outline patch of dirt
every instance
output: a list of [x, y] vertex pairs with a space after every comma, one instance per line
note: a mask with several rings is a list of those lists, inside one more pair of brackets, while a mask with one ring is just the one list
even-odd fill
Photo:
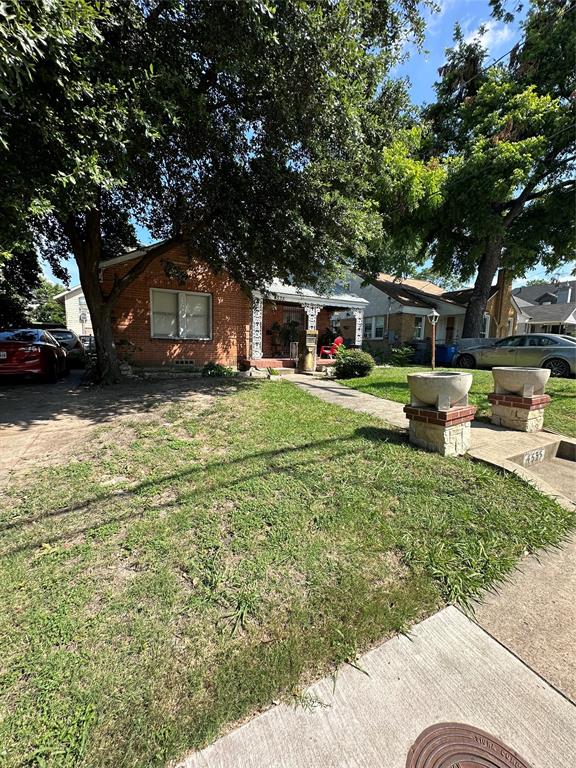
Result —
[[137, 437], [137, 428], [133, 425], [145, 423], [155, 418], [174, 425], [175, 432], [184, 439], [191, 437], [186, 427], [178, 428], [177, 421], [183, 418], [194, 417], [213, 407], [217, 400], [236, 391], [237, 387], [196, 379], [176, 381], [149, 381], [129, 380], [112, 387], [80, 387], [81, 372], [73, 372], [67, 379], [53, 384], [31, 384], [24, 382], [0, 385], [0, 486], [39, 467], [60, 465], [70, 460], [91, 460], [108, 448], [129, 447]]

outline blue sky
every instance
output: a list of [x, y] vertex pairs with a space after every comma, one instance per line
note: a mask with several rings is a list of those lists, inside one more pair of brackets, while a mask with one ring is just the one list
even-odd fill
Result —
[[[519, 39], [518, 18], [511, 24], [506, 25], [491, 18], [488, 0], [435, 0], [440, 9], [438, 13], [426, 12], [426, 34], [423, 50], [419, 51], [412, 45], [405, 46], [409, 59], [395, 68], [392, 75], [399, 77], [408, 77], [410, 81], [410, 93], [413, 102], [418, 105], [430, 102], [434, 97], [433, 85], [438, 76], [438, 69], [444, 62], [444, 50], [451, 45], [454, 26], [458, 21], [466, 38], [472, 38], [478, 35], [478, 30], [484, 24], [486, 28], [481, 39], [488, 51], [488, 60], [493, 61], [509, 51]], [[79, 283], [77, 265], [71, 260], [66, 264], [70, 275], [70, 286]], [[527, 273], [526, 279], [547, 277], [543, 267]], [[150, 242], [146, 230], [139, 230], [138, 235], [142, 243]], [[48, 265], [43, 266], [46, 277], [55, 282], [54, 278]], [[569, 277], [568, 273], [558, 277]], [[515, 283], [520, 284], [525, 281], [521, 280]], [[509, 7], [514, 4], [510, 0]]]

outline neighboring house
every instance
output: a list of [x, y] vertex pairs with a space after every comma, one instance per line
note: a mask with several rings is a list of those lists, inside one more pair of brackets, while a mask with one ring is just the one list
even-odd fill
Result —
[[[385, 348], [389, 345], [423, 341], [431, 335], [431, 328], [425, 317], [434, 309], [440, 314], [436, 329], [436, 340], [441, 343], [451, 343], [461, 338], [464, 318], [472, 290], [447, 291], [430, 282], [414, 279], [398, 279], [386, 274], [380, 274], [376, 279], [368, 279], [358, 276], [352, 276], [349, 283], [350, 290], [370, 302], [364, 317], [364, 337], [372, 346]], [[485, 314], [482, 337], [502, 337], [514, 333], [516, 328], [516, 311], [511, 301], [510, 282], [501, 270], [496, 284], [492, 287]], [[342, 318], [340, 322], [344, 325], [352, 321]]]
[[[257, 367], [277, 366], [294, 367], [295, 350], [279, 334], [278, 329], [291, 327], [298, 335], [307, 329], [318, 329], [320, 333], [329, 327], [332, 313], [345, 309], [354, 312], [358, 322], [353, 343], [360, 346], [362, 342], [362, 321], [366, 300], [340, 291], [327, 295], [277, 282], [271, 283], [263, 293], [247, 291], [224, 270], [216, 273], [200, 258], [189, 259], [185, 244], [175, 241], [140, 248], [102, 262], [100, 266], [102, 287], [105, 293], [143, 257], [158, 249], [159, 255], [121, 294], [113, 312], [115, 344], [120, 358], [138, 365], [155, 367], [169, 365], [198, 367], [210, 361], [232, 366], [252, 364]], [[78, 302], [79, 287], [64, 294], [68, 314], [68, 301]]]
[[576, 280], [560, 282], [545, 283], [520, 287], [512, 290], [512, 300], [517, 309], [519, 331], [527, 333], [536, 332], [558, 333], [576, 335]]
[[87, 336], [92, 335], [92, 325], [89, 311], [80, 285], [57, 295], [54, 299], [64, 304], [66, 317], [66, 327], [71, 330], [82, 336]]

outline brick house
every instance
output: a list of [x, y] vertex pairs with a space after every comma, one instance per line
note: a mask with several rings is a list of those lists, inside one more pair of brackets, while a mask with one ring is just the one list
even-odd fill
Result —
[[[349, 284], [350, 290], [369, 301], [364, 320], [363, 336], [373, 350], [385, 350], [390, 346], [423, 341], [430, 335], [430, 327], [425, 318], [434, 308], [440, 315], [436, 330], [436, 338], [439, 343], [451, 343], [460, 339], [467, 306], [472, 289], [447, 291], [428, 281], [413, 279], [400, 280], [386, 274], [380, 274], [374, 280], [355, 275], [350, 276]], [[517, 317], [515, 308], [511, 300], [511, 284], [505, 273], [501, 270], [496, 284], [492, 286], [484, 317], [483, 338], [498, 338], [513, 334], [516, 329]], [[341, 326], [348, 329], [349, 334], [354, 332], [354, 319], [342, 316], [339, 320]]]
[[114, 333], [118, 356], [136, 365], [154, 367], [173, 365], [197, 367], [211, 361], [234, 367], [251, 365], [255, 367], [295, 367], [297, 352], [281, 335], [282, 329], [291, 328], [297, 332], [308, 329], [318, 329], [320, 333], [329, 328], [332, 314], [345, 309], [354, 313], [358, 321], [355, 343], [360, 347], [362, 342], [362, 319], [367, 300], [348, 294], [321, 295], [311, 290], [276, 282], [271, 284], [262, 292], [246, 290], [224, 270], [216, 272], [200, 258], [189, 259], [186, 247], [179, 242], [167, 249], [165, 243], [140, 248], [100, 263], [100, 270], [103, 293], [108, 293], [116, 280], [121, 277], [154, 248], [162, 245], [161, 253], [121, 294], [113, 312]]

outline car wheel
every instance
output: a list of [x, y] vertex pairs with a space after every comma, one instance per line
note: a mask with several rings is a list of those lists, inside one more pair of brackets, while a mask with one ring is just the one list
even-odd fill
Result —
[[473, 355], [464, 353], [464, 354], [459, 355], [456, 361], [456, 366], [459, 368], [466, 368], [473, 369], [476, 367], [476, 363], [475, 359]]
[[542, 364], [542, 367], [549, 369], [552, 377], [569, 377], [570, 373], [570, 367], [568, 363], [564, 360], [559, 358], [553, 358], [546, 361]]

